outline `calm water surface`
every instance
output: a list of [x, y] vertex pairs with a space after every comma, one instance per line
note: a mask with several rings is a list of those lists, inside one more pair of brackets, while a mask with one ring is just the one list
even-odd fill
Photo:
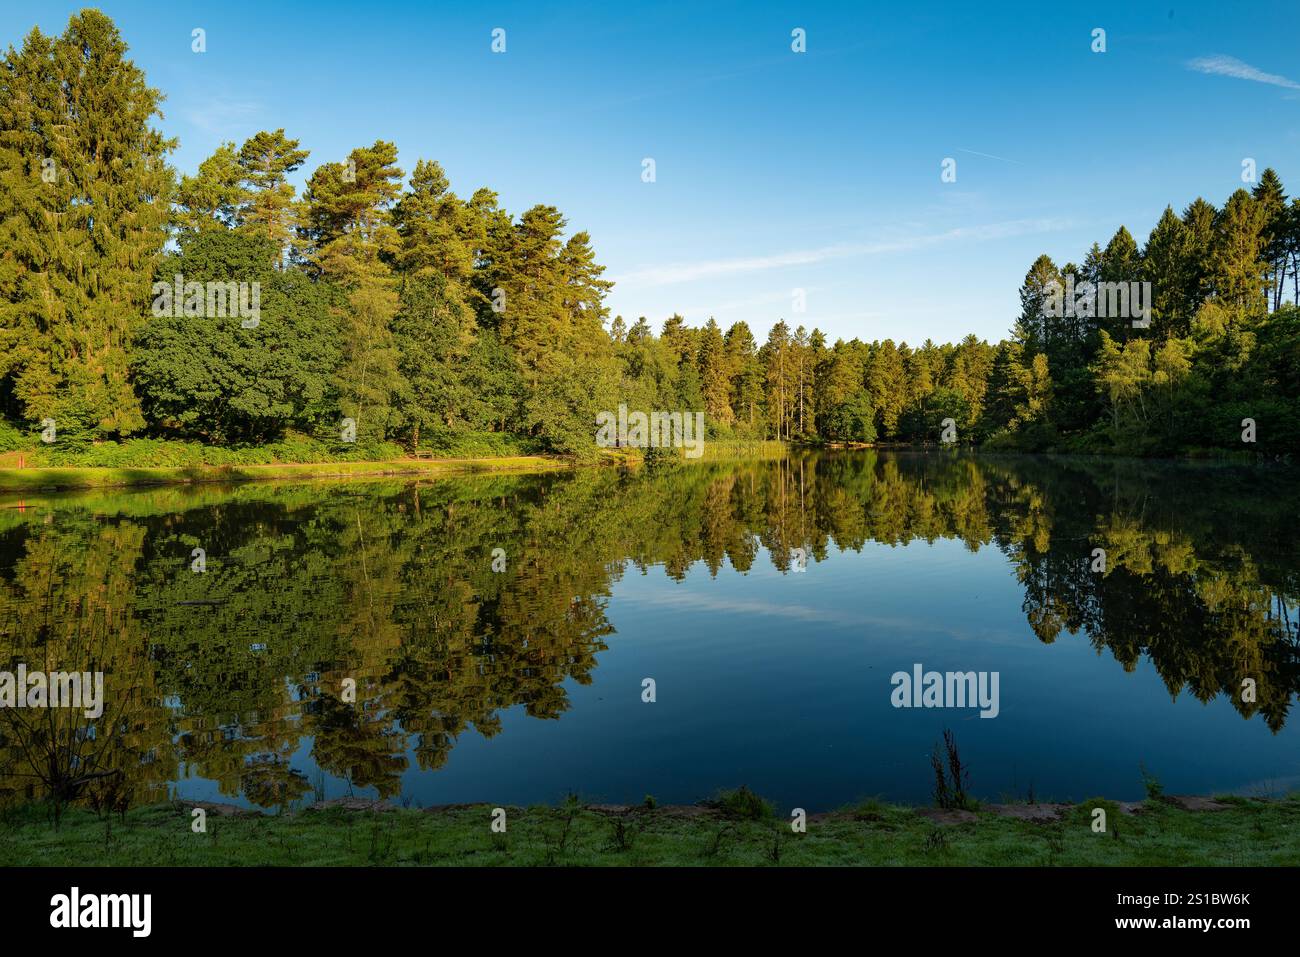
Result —
[[[1285, 469], [863, 451], [738, 464], [700, 464], [639, 476], [598, 469], [560, 475], [120, 490], [0, 501], [0, 647], [0, 668], [105, 670], [107, 710], [97, 722], [62, 712], [44, 739], [31, 711], [0, 711], [0, 800], [37, 795], [44, 785], [22, 747], [33, 735], [57, 765], [124, 772], [128, 797], [139, 804], [173, 795], [278, 808], [324, 796], [376, 795], [418, 803], [555, 801], [574, 791], [589, 800], [691, 802], [744, 783], [782, 806], [826, 810], [865, 796], [928, 802], [931, 749], [950, 728], [971, 771], [971, 790], [985, 798], [1141, 798], [1143, 768], [1173, 793], [1279, 793], [1300, 786], [1300, 737], [1288, 712], [1300, 686], [1299, 480]], [[894, 708], [891, 674], [925, 670], [999, 673], [999, 715], [983, 720], [973, 708]], [[192, 570], [194, 548], [205, 550], [206, 572]], [[643, 679], [654, 679], [656, 701], [643, 702]], [[1241, 700], [1245, 678], [1255, 681], [1255, 701]]]

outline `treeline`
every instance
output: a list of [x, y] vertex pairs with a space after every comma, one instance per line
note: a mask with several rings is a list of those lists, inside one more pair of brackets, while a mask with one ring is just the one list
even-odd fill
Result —
[[[280, 129], [223, 145], [190, 176], [176, 177], [166, 158], [176, 144], [151, 129], [162, 98], [130, 60], [114, 24], [95, 10], [73, 16], [64, 35], [52, 39], [35, 30], [0, 62], [0, 262], [0, 412], [31, 429], [53, 419], [59, 443], [150, 434], [224, 444], [267, 442], [293, 430], [337, 435], [342, 418], [353, 419], [358, 444], [395, 439], [415, 445], [429, 432], [458, 429], [533, 434], [562, 452], [593, 445], [590, 406], [608, 350], [603, 299], [609, 287], [584, 232], [565, 237], [565, 219], [555, 207], [538, 205], [515, 218], [484, 188], [462, 201], [436, 162], [419, 160], [408, 180], [392, 143], [375, 142], [314, 170], [301, 197], [287, 180], [310, 155]], [[251, 317], [231, 303], [257, 308]], [[214, 309], [213, 285], [223, 292]]]
[[[1021, 288], [1022, 310], [1008, 339], [992, 345], [971, 335], [958, 344], [837, 341], [779, 320], [760, 344], [748, 324], [690, 326], [674, 314], [656, 334], [647, 320], [610, 316], [604, 301], [611, 286], [585, 232], [566, 233], [567, 221], [553, 205], [510, 214], [488, 188], [458, 197], [437, 161], [418, 159], [408, 178], [393, 143], [378, 141], [316, 168], [300, 196], [288, 180], [310, 157], [282, 128], [223, 145], [191, 175], [178, 176], [166, 161], [176, 144], [151, 128], [161, 103], [107, 16], [87, 9], [57, 38], [35, 31], [0, 61], [0, 414], [0, 450], [31, 442], [51, 419], [64, 446], [148, 436], [227, 446], [264, 445], [303, 433], [339, 444], [351, 419], [359, 446], [439, 447], [459, 435], [515, 435], [562, 454], [594, 455], [596, 412], [616, 409], [705, 411], [710, 436], [819, 441], [938, 441], [951, 418], [957, 440], [1020, 448], [1159, 454], [1202, 449], [1292, 451], [1300, 445], [1300, 311], [1284, 299], [1300, 297], [1300, 209], [1271, 168], [1218, 209], [1199, 197], [1179, 215], [1168, 208], [1141, 248], [1124, 227], [1075, 266], [1038, 257]], [[1047, 308], [1050, 286], [1070, 275], [1074, 284], [1150, 282], [1150, 323]], [[227, 305], [255, 287], [256, 317], [212, 306], [214, 285]]]

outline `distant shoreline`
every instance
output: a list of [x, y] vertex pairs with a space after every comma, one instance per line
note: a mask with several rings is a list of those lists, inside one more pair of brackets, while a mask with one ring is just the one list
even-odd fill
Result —
[[[393, 458], [361, 460], [170, 466], [40, 466], [17, 468], [0, 466], [0, 493], [7, 493], [143, 486], [416, 476], [447, 476], [494, 473], [538, 473], [570, 470], [583, 467], [636, 464], [642, 460], [638, 449], [616, 448], [602, 451], [598, 459], [586, 460], [551, 454], [531, 454]], [[1106, 460], [1133, 456], [1070, 452], [1040, 452], [969, 445], [946, 446], [934, 443], [844, 443], [840, 442], [810, 443], [770, 440], [723, 440], [706, 442], [703, 462], [781, 458], [793, 451], [799, 451], [984, 452], [991, 455], [1041, 455]], [[1214, 452], [1201, 456], [1137, 457], [1139, 461], [1216, 461], [1237, 464], [1272, 463], [1274, 458], [1257, 454]], [[1276, 458], [1280, 464], [1290, 465], [1290, 455]], [[0, 462], [15, 458], [12, 453], [0, 457]]]
[[[336, 461], [160, 466], [145, 465], [115, 466], [43, 465], [19, 468], [0, 466], [0, 492], [50, 491], [113, 487], [340, 478], [367, 478], [422, 475], [443, 476], [486, 473], [540, 473], [603, 465], [630, 465], [641, 461], [640, 449], [602, 449], [597, 457], [589, 460], [543, 453], [492, 455], [453, 455], [420, 458], [410, 457]], [[787, 442], [727, 439], [707, 442], [703, 461], [783, 457], [793, 447]], [[0, 456], [0, 464], [13, 461], [18, 453]]]

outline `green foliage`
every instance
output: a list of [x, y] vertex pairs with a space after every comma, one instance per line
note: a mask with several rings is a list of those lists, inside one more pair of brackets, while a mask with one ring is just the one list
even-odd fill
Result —
[[165, 159], [175, 144], [152, 128], [162, 97], [126, 55], [127, 48], [110, 18], [89, 8], [72, 16], [63, 35], [49, 38], [33, 28], [18, 51], [11, 47], [0, 63], [0, 244], [0, 392], [11, 391], [25, 420], [57, 419], [62, 433], [131, 434], [145, 425], [140, 405], [128, 378], [128, 350], [148, 305], [154, 263], [163, 248], [173, 174]]
[[1149, 800], [1158, 800], [1163, 794], [1163, 785], [1154, 774], [1150, 774], [1144, 765], [1140, 765], [1140, 770], [1143, 786]]
[[33, 452], [32, 463], [51, 467], [66, 466], [108, 468], [150, 468], [358, 461], [387, 461], [402, 458], [403, 450], [394, 443], [352, 444], [292, 433], [276, 441], [216, 446], [204, 442], [140, 438], [122, 441], [80, 445], [58, 443], [48, 446], [39, 445]]
[[0, 452], [12, 451], [29, 447], [33, 444], [31, 438], [25, 434], [14, 425], [0, 418]]
[[958, 441], [966, 441], [965, 426], [971, 419], [972, 412], [970, 403], [962, 394], [951, 388], [940, 388], [928, 393], [917, 408], [904, 415], [900, 423], [900, 430], [913, 440], [932, 443], [941, 441], [944, 430], [944, 421], [949, 418], [956, 424]]
[[595, 441], [596, 415], [607, 407], [607, 400], [612, 391], [612, 372], [607, 363], [575, 361], [561, 358], [556, 360], [554, 370], [540, 374], [532, 391], [525, 401], [525, 421], [532, 431], [544, 439], [551, 451], [585, 460], [593, 459], [600, 453]]
[[758, 796], [745, 785], [735, 789], [722, 791], [713, 802], [713, 806], [717, 808], [727, 816], [738, 820], [753, 821], [769, 819], [773, 816], [773, 808], [770, 802]]
[[658, 470], [674, 467], [680, 464], [683, 460], [680, 452], [670, 448], [650, 447], [643, 450], [642, 457], [644, 467], [652, 472]]
[[824, 437], [832, 441], [844, 442], [869, 443], [875, 441], [876, 433], [874, 421], [874, 412], [868, 396], [864, 393], [858, 393], [846, 400], [838, 403], [825, 413], [821, 430]]
[[1086, 800], [1077, 805], [1073, 817], [1076, 824], [1091, 829], [1094, 819], [1093, 812], [1098, 809], [1105, 811], [1106, 829], [1108, 833], [1115, 833], [1122, 814], [1120, 806], [1116, 801], [1095, 797]]
[[421, 448], [429, 450], [439, 456], [467, 458], [476, 457], [501, 457], [537, 454], [546, 451], [546, 444], [543, 440], [525, 435], [497, 432], [472, 432], [441, 428], [435, 428], [421, 435]]
[[289, 427], [305, 428], [340, 416], [330, 372], [341, 360], [340, 334], [331, 311], [341, 303], [340, 293], [327, 283], [313, 281], [299, 271], [279, 272], [271, 268], [276, 246], [268, 238], [224, 230], [210, 230], [184, 238], [178, 255], [166, 257], [157, 275], [160, 285], [170, 287], [176, 274], [188, 282], [241, 283], [260, 287], [260, 316], [252, 329], [237, 315], [152, 316], [137, 340], [132, 372], [145, 409], [160, 429], [217, 442], [273, 441]]
[[403, 278], [400, 288], [400, 309], [392, 322], [395, 344], [399, 355], [398, 366], [403, 384], [398, 403], [412, 445], [418, 447], [423, 432], [467, 421], [469, 400], [465, 383], [465, 367], [473, 339], [473, 316], [444, 275], [433, 272]]

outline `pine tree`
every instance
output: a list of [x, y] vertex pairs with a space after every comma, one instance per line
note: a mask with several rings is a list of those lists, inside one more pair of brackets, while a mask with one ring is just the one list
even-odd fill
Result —
[[907, 383], [906, 409], [918, 409], [923, 405], [924, 401], [936, 388], [927, 354], [919, 350], [914, 352], [909, 350], [903, 356], [905, 374]]
[[902, 356], [892, 340], [873, 343], [871, 358], [867, 366], [866, 379], [871, 403], [877, 415], [880, 433], [889, 438], [897, 438], [899, 421], [906, 408], [907, 396], [906, 374]]
[[449, 182], [441, 166], [435, 161], [418, 160], [410, 179], [408, 191], [402, 195], [393, 210], [393, 221], [401, 242], [400, 248], [394, 256], [395, 264], [401, 271], [422, 274], [436, 273], [446, 278], [457, 291], [469, 284], [474, 267], [476, 250], [483, 242], [483, 221], [451, 191]]
[[981, 431], [988, 436], [1004, 429], [1013, 429], [1018, 425], [1017, 410], [1025, 401], [1024, 380], [1021, 371], [1023, 364], [1023, 348], [1020, 343], [1013, 341], [1002, 341], [994, 350], [987, 388], [987, 398]]
[[725, 342], [731, 379], [730, 404], [738, 419], [743, 420], [751, 429], [757, 425], [757, 418], [763, 397], [764, 374], [757, 352], [757, 344], [749, 327], [744, 321], [738, 321], [729, 328], [725, 337]]
[[685, 364], [693, 366], [698, 362], [698, 332], [686, 326], [684, 317], [675, 313], [664, 321], [659, 337], [677, 365]]
[[1142, 257], [1144, 280], [1151, 283], [1152, 307], [1152, 335], [1159, 340], [1188, 335], [1192, 316], [1186, 298], [1188, 265], [1186, 261], [1187, 227], [1168, 205], [1148, 238]]
[[763, 361], [766, 368], [766, 406], [768, 410], [768, 419], [775, 428], [775, 436], [778, 440], [791, 438], [790, 417], [791, 377], [794, 371], [791, 359], [791, 346], [789, 326], [781, 319], [772, 328], [763, 349]]
[[609, 310], [604, 305], [604, 299], [614, 284], [601, 278], [606, 268], [597, 262], [589, 233], [580, 230], [566, 242], [561, 251], [559, 264], [564, 283], [562, 301], [567, 322], [565, 341], [571, 354], [589, 360], [607, 353], [608, 337], [603, 325]]
[[283, 266], [285, 254], [299, 224], [294, 189], [287, 181], [287, 176], [301, 167], [309, 155], [309, 151], [300, 149], [298, 140], [287, 138], [282, 127], [274, 132], [261, 131], [247, 140], [238, 153], [238, 163], [242, 173], [242, 183], [247, 197], [239, 217], [241, 227], [270, 240], [279, 252], [277, 262]]
[[517, 354], [530, 384], [535, 387], [541, 376], [549, 371], [549, 362], [565, 352], [569, 320], [565, 307], [565, 275], [560, 256], [564, 219], [555, 207], [538, 205], [526, 211], [517, 223], [490, 236], [490, 297], [499, 307], [496, 320], [504, 342]]
[[983, 415], [989, 377], [993, 359], [993, 350], [988, 344], [972, 334], [966, 337], [952, 352], [946, 373], [942, 378], [941, 384], [959, 395], [969, 411], [968, 420], [959, 424], [965, 429], [974, 428]]
[[716, 321], [710, 317], [704, 328], [699, 351], [699, 369], [705, 403], [705, 411], [710, 421], [728, 426], [734, 421], [734, 415], [730, 402], [729, 363], [722, 334]]
[[835, 441], [865, 441], [857, 437], [862, 431], [854, 429], [854, 403], [859, 399], [866, 401], [867, 397], [864, 389], [862, 360], [858, 351], [839, 339], [827, 353], [823, 362], [824, 369], [819, 375], [820, 386], [817, 396], [817, 427], [820, 434]]
[[248, 192], [243, 183], [244, 170], [239, 163], [239, 155], [234, 142], [226, 142], [201, 163], [195, 176], [183, 175], [176, 191], [174, 221], [182, 235], [232, 228], [239, 224], [242, 206], [247, 202]]
[[1048, 317], [1049, 287], [1061, 284], [1061, 275], [1051, 258], [1045, 254], [1039, 256], [1031, 266], [1020, 289], [1021, 312], [1014, 326], [1013, 336], [1025, 349], [1032, 353], [1043, 350], [1060, 335], [1065, 319]]
[[124, 436], [145, 426], [140, 406], [128, 379], [128, 349], [149, 308], [153, 270], [164, 246], [173, 179], [165, 157], [175, 145], [150, 126], [163, 99], [126, 55], [127, 48], [112, 21], [90, 9], [72, 17], [63, 36], [48, 39], [33, 29], [20, 51], [9, 50], [0, 66], [0, 237], [5, 251], [0, 280], [0, 376], [7, 380], [23, 416], [30, 420], [53, 418], [60, 433], [68, 436], [89, 430]]
[[1210, 249], [1208, 272], [1216, 300], [1232, 311], [1237, 318], [1258, 315], [1267, 310], [1267, 266], [1264, 260], [1264, 211], [1245, 189], [1238, 189], [1229, 199], [1215, 220], [1213, 242]]
[[1294, 198], [1291, 203], [1286, 223], [1284, 249], [1289, 259], [1293, 285], [1293, 304], [1300, 305], [1300, 198]]
[[1281, 180], [1272, 168], [1266, 168], [1252, 192], [1252, 196], [1259, 208], [1263, 221], [1261, 236], [1263, 241], [1262, 256], [1268, 268], [1268, 281], [1274, 310], [1280, 307], [1285, 281], [1288, 259], [1287, 243], [1289, 223], [1289, 212]]
[[400, 415], [395, 415], [394, 400], [407, 386], [401, 378], [399, 353], [391, 325], [400, 305], [394, 276], [387, 262], [396, 252], [400, 239], [391, 222], [391, 206], [399, 191], [403, 171], [396, 167], [396, 147], [379, 140], [373, 146], [353, 149], [346, 164], [328, 162], [313, 173], [304, 198], [308, 218], [301, 230], [310, 247], [311, 263], [348, 292], [344, 361], [338, 377], [344, 415], [356, 420], [358, 440], [382, 441], [390, 428], [400, 425]]
[[[1102, 257], [1100, 273], [1101, 282], [1126, 285], [1142, 279], [1143, 269], [1141, 254], [1135, 241], [1126, 227], [1121, 226], [1106, 246]], [[1103, 297], [1098, 295], [1097, 327], [1110, 333], [1112, 337], [1123, 341], [1137, 334], [1132, 325], [1132, 315], [1111, 315], [1113, 302], [1102, 303]], [[1100, 316], [1103, 309], [1107, 312], [1107, 316]]]
[[1214, 242], [1215, 224], [1218, 213], [1214, 206], [1199, 196], [1183, 210], [1182, 219], [1186, 229], [1183, 261], [1185, 265], [1183, 301], [1182, 311], [1191, 316], [1195, 316], [1201, 306], [1214, 292], [1209, 272], [1209, 264], [1211, 249]]
[[404, 275], [399, 284], [400, 309], [391, 323], [401, 379], [400, 405], [403, 419], [413, 447], [418, 447], [422, 432], [433, 426], [452, 428], [468, 402], [464, 383], [465, 365], [474, 343], [473, 315], [447, 277], [435, 272]]
[[792, 419], [797, 425], [798, 433], [802, 436], [805, 430], [804, 413], [805, 372], [808, 341], [807, 332], [801, 324], [795, 330], [791, 338], [792, 394], [791, 404], [792, 408]]

